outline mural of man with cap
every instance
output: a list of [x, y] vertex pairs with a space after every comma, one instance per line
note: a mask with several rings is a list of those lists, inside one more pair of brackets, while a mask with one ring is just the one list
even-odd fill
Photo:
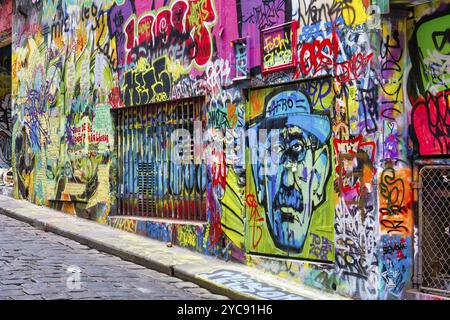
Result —
[[252, 173], [256, 186], [258, 201], [265, 209], [268, 228], [276, 247], [284, 251], [302, 253], [314, 210], [325, 201], [325, 192], [331, 166], [329, 142], [331, 132], [330, 119], [326, 116], [313, 113], [310, 102], [307, 96], [298, 90], [286, 90], [273, 93], [265, 98], [265, 110], [262, 118], [258, 119], [254, 125], [250, 124], [248, 135], [251, 151]]

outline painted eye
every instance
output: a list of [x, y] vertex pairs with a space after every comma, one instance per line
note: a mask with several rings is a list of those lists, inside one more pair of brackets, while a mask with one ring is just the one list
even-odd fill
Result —
[[300, 153], [302, 150], [303, 152], [303, 148], [302, 145], [298, 144], [295, 144], [292, 148], [293, 151]]

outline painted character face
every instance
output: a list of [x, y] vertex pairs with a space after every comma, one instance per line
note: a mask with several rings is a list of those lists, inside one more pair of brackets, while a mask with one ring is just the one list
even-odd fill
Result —
[[416, 31], [416, 37], [418, 54], [412, 59], [418, 62], [413, 68], [419, 67], [420, 74], [419, 87], [424, 91], [429, 91], [431, 94], [436, 95], [446, 89], [448, 89], [448, 84], [450, 81], [450, 75], [448, 71], [450, 67], [450, 14], [445, 14], [420, 23]]
[[[303, 247], [308, 231], [314, 207], [318, 205], [323, 198], [325, 184], [328, 172], [328, 147], [319, 145], [318, 140], [297, 126], [290, 125], [280, 131], [272, 130], [268, 135], [267, 143], [260, 144], [260, 148], [265, 148], [266, 157], [264, 166], [260, 167], [259, 177], [266, 177], [259, 180], [260, 187], [265, 189], [264, 193], [267, 203], [267, 211], [272, 235], [277, 245], [282, 248], [299, 252]], [[266, 176], [264, 170], [268, 170]]]
[[[283, 113], [280, 117], [275, 117], [265, 123], [266, 135], [259, 139], [258, 148], [259, 157], [254, 168], [255, 181], [257, 181], [258, 196], [261, 204], [266, 207], [266, 214], [269, 230], [276, 246], [282, 250], [300, 253], [303, 249], [314, 210], [325, 200], [325, 189], [330, 167], [330, 156], [327, 142], [329, 138], [329, 123], [326, 118], [297, 110], [294, 114]], [[300, 100], [303, 96], [291, 94], [290, 97], [304, 110], [309, 110], [309, 104], [304, 105], [308, 100]]]
[[412, 67], [409, 78], [409, 94], [413, 108], [411, 115], [411, 124], [414, 131], [413, 140], [414, 138], [419, 155], [445, 155], [450, 154], [450, 71], [450, 22], [449, 6], [447, 10], [439, 11], [432, 15], [422, 17], [416, 25], [409, 47]]

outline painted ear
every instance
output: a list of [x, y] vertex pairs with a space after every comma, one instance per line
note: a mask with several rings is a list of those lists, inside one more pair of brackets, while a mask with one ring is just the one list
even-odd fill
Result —
[[314, 160], [314, 164], [312, 182], [312, 198], [313, 206], [316, 207], [322, 203], [325, 199], [326, 185], [327, 179], [330, 172], [330, 157], [329, 148], [326, 144], [323, 147], [315, 151]]

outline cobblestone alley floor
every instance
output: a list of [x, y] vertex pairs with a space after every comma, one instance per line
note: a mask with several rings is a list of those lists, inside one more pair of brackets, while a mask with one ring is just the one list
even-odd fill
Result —
[[73, 241], [51, 233], [47, 233], [21, 222], [0, 214], [0, 300], [37, 299], [53, 300], [60, 299], [153, 299], [161, 300], [172, 299], [180, 300], [225, 299], [225, 297], [212, 294], [207, 290], [196, 285], [123, 260], [117, 257], [97, 251]]

